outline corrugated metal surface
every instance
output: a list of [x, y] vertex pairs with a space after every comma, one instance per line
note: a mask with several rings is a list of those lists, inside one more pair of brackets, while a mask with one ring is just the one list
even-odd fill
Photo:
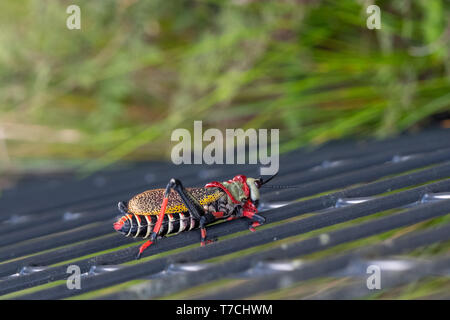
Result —
[[[256, 166], [175, 166], [164, 163], [153, 163], [97, 173], [87, 179], [77, 180], [69, 176], [19, 183], [15, 189], [7, 190], [0, 199], [0, 297], [30, 299], [93, 298], [143, 299], [164, 297], [173, 298], [237, 299], [246, 298], [343, 298], [372, 297], [376, 292], [367, 288], [367, 265], [381, 265], [383, 282], [382, 292], [388, 297], [391, 289], [422, 281], [431, 277], [438, 282], [428, 294], [443, 298], [448, 290], [448, 256], [450, 196], [450, 130], [434, 130], [419, 134], [403, 136], [385, 141], [354, 142], [350, 141], [333, 142], [313, 151], [299, 150], [281, 157], [279, 174], [272, 185], [297, 186], [293, 188], [264, 188], [262, 194], [263, 206], [283, 202], [284, 206], [262, 212], [268, 223], [253, 234], [247, 231], [247, 221], [234, 221], [210, 226], [208, 236], [220, 238], [218, 242], [202, 248], [198, 247], [199, 233], [194, 231], [163, 239], [147, 250], [142, 260], [134, 262], [138, 245], [143, 242], [119, 236], [111, 227], [118, 214], [116, 203], [144, 190], [164, 186], [171, 177], [179, 178], [188, 186], [200, 186], [210, 181], [227, 179], [236, 174], [257, 175]], [[67, 267], [76, 264], [83, 273], [80, 290], [69, 290], [66, 285]]]

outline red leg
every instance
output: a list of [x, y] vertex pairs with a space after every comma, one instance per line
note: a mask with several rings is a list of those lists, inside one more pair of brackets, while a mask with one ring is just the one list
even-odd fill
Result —
[[169, 182], [165, 190], [163, 202], [161, 206], [161, 210], [158, 216], [157, 221], [151, 233], [150, 240], [145, 243], [140, 247], [137, 259], [141, 258], [143, 251], [156, 241], [157, 236], [161, 228], [163, 222], [166, 209], [170, 192], [173, 189], [180, 196], [182, 201], [194, 218], [200, 220], [204, 213], [204, 209], [192, 195], [184, 188], [179, 180], [172, 178]]
[[255, 227], [259, 226], [265, 223], [265, 218], [257, 214], [257, 210], [255, 206], [251, 202], [247, 202], [244, 206], [243, 216], [253, 221], [254, 222], [249, 225], [249, 230], [253, 232], [256, 231]]
[[201, 240], [201, 246], [205, 246], [205, 245], [213, 242], [217, 240], [218, 239], [214, 239], [208, 240], [206, 239], [207, 235], [206, 229], [205, 226], [205, 218], [203, 215], [200, 220], [200, 224]]
[[161, 207], [160, 213], [159, 213], [157, 221], [154, 227], [149, 240], [142, 245], [141, 246], [139, 250], [137, 257], [139, 260], [144, 250], [148, 248], [149, 246], [155, 242], [158, 232], [159, 234], [164, 217], [168, 201], [168, 194], [163, 200]]
[[251, 232], [255, 232], [257, 230], [255, 229], [256, 227], [262, 225], [258, 222], [256, 221], [252, 223], [249, 227], [249, 229]]

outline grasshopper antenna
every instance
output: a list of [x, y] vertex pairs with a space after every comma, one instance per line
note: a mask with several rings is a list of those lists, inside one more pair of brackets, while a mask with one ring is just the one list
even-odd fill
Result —
[[267, 186], [263, 186], [263, 188], [278, 189], [296, 188], [299, 188], [299, 186], [295, 186], [294, 184], [294, 186], [282, 185], [269, 185]]
[[293, 188], [297, 188], [300, 186], [294, 186], [276, 185], [264, 185], [266, 184], [270, 181], [276, 176], [279, 174], [277, 173], [265, 180], [261, 177], [259, 177], [256, 181], [258, 185], [258, 188], [262, 188], [261, 187], [265, 188], [278, 189]]
[[271, 176], [267, 179], [265, 180], [261, 177], [259, 177], [256, 181], [256, 182], [258, 186], [258, 188], [261, 188], [261, 186], [267, 183], [273, 179], [278, 173], [275, 174]]

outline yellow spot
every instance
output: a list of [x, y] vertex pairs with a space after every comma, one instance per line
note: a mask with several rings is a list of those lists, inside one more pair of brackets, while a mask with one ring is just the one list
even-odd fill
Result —
[[[219, 192], [207, 196], [199, 201], [199, 202], [202, 206], [210, 203], [215, 201], [221, 197], [223, 193]], [[167, 207], [166, 210], [165, 214], [170, 214], [183, 212], [187, 212], [188, 210], [185, 205], [181, 204], [176, 206]], [[159, 213], [159, 209], [146, 213], [135, 213], [138, 215], [158, 215]]]

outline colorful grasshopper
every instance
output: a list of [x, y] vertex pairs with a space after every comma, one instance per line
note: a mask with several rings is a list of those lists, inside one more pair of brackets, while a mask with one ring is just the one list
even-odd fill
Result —
[[231, 220], [242, 217], [250, 219], [249, 230], [254, 231], [256, 227], [265, 223], [265, 218], [257, 214], [257, 210], [259, 199], [259, 188], [275, 176], [271, 176], [268, 180], [249, 178], [243, 175], [237, 175], [233, 179], [221, 183], [217, 182], [212, 182], [198, 188], [184, 188], [181, 182], [176, 179], [171, 179], [165, 189], [148, 190], [135, 196], [127, 202], [119, 202], [118, 209], [124, 214], [114, 225], [115, 230], [127, 236], [149, 238], [140, 248], [137, 256], [138, 260], [145, 249], [155, 242], [157, 238], [167, 235], [200, 228], [202, 246], [215, 240], [207, 240], [206, 226], [218, 220]]

